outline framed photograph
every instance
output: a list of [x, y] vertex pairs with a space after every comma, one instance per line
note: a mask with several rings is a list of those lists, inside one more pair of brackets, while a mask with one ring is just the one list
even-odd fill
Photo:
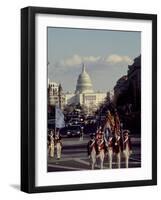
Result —
[[153, 14], [143, 14], [88, 10], [63, 9], [57, 8], [29, 7], [21, 9], [21, 190], [28, 193], [110, 188], [153, 185], [157, 185], [157, 16]]

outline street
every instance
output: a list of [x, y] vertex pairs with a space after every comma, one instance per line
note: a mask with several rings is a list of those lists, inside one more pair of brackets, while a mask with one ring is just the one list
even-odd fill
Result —
[[[75, 138], [63, 138], [62, 140], [63, 146], [62, 151], [62, 155], [60, 160], [57, 160], [56, 155], [56, 150], [55, 153], [55, 157], [53, 158], [49, 158], [48, 156], [48, 172], [63, 171], [85, 170], [87, 170], [91, 169], [87, 152], [87, 144], [89, 140], [89, 136], [88, 135], [84, 135], [84, 137], [82, 141], [79, 137]], [[131, 137], [132, 143], [132, 154], [129, 161], [129, 168], [141, 167], [141, 155], [140, 148], [141, 150], [140, 143], [140, 138], [137, 136], [133, 136]], [[109, 167], [108, 158], [107, 154], [105, 157], [104, 164], [104, 169], [108, 169]], [[113, 156], [113, 159], [112, 168], [117, 168], [117, 165], [115, 156]], [[121, 168], [125, 168], [125, 163], [123, 155], [121, 157]], [[97, 163], [95, 167], [95, 169], [99, 169], [99, 163]]]

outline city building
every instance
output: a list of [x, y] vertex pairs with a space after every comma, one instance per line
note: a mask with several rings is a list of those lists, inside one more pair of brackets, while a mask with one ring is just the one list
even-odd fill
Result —
[[68, 92], [64, 93], [61, 87], [61, 85], [54, 82], [48, 81], [48, 104], [51, 105], [59, 105], [62, 109], [64, 106], [65, 105], [79, 105], [87, 107], [90, 109], [97, 109], [97, 108], [105, 99], [107, 94], [103, 92], [95, 92], [93, 89], [93, 87], [91, 79], [89, 75], [86, 71], [84, 64], [83, 63], [82, 70], [82, 71], [78, 77], [77, 81], [76, 88], [75, 92], [71, 93]]
[[133, 108], [133, 110], [137, 111], [140, 110], [141, 106], [141, 55], [135, 58], [133, 64], [128, 66], [128, 70], [127, 75], [125, 75], [118, 80], [114, 88], [114, 102], [116, 105], [120, 105], [131, 104]]
[[114, 88], [114, 95], [113, 102], [114, 104], [117, 108], [121, 116], [123, 122], [125, 126], [124, 128], [127, 129], [134, 130], [132, 131], [140, 135], [141, 131], [141, 55], [139, 55], [139, 56], [135, 58], [133, 64], [128, 66], [128, 70], [126, 75], [120, 78], [117, 82]]
[[63, 108], [63, 107], [65, 103], [65, 95], [63, 94], [61, 85], [54, 82], [50, 82], [50, 80], [48, 80], [48, 105], [52, 106], [57, 105], [61, 108]]
[[91, 79], [88, 73], [86, 71], [85, 66], [83, 63], [82, 70], [82, 71], [78, 77], [76, 87], [75, 93], [66, 93], [65, 98], [66, 96], [66, 104], [70, 105], [71, 104], [80, 104], [81, 106], [85, 106], [92, 109], [96, 108], [100, 104], [105, 100], [106, 94], [107, 93], [101, 92], [95, 92], [93, 89], [93, 87]]

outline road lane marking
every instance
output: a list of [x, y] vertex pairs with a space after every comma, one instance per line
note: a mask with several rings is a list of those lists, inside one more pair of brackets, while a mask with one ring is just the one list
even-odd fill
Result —
[[48, 163], [48, 167], [53, 167], [63, 169], [76, 170], [83, 170], [82, 168], [78, 168], [74, 167], [76, 168], [72, 167], [64, 166], [61, 165], [49, 164]]
[[91, 164], [89, 162], [82, 160], [79, 158], [75, 158], [74, 160], [78, 162], [86, 165], [89, 166]]

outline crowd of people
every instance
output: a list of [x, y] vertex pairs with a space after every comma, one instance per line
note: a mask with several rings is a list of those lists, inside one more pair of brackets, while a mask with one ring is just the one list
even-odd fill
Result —
[[[129, 166], [129, 159], [132, 152], [131, 138], [129, 137], [130, 131], [128, 130], [122, 130], [122, 128], [119, 117], [119, 116], [116, 110], [114, 114], [111, 114], [110, 110], [108, 110], [107, 113], [105, 120], [98, 128], [96, 132], [91, 134], [90, 137], [87, 147], [88, 154], [92, 168], [93, 170], [95, 167], [95, 165], [98, 158], [100, 159], [100, 166], [101, 170], [104, 166], [103, 165], [104, 159], [107, 155], [108, 159], [108, 163], [111, 170], [114, 157], [116, 158], [117, 166], [119, 169], [121, 166], [121, 161], [122, 155], [124, 155], [125, 163], [127, 169]], [[56, 153], [56, 158], [59, 159], [61, 158], [62, 146], [61, 136], [60, 135], [59, 130], [51, 130], [48, 135], [48, 154], [49, 158], [54, 158]]]
[[116, 110], [113, 116], [109, 110], [107, 114], [105, 121], [103, 125], [99, 127], [95, 134], [92, 134], [91, 137], [90, 141], [88, 143], [88, 154], [91, 160], [92, 164], [92, 168], [94, 168], [93, 163], [95, 164], [97, 158], [100, 158], [101, 168], [103, 168], [103, 161], [105, 156], [107, 155], [108, 157], [109, 164], [109, 168], [112, 168], [113, 157], [115, 156], [117, 161], [117, 167], [120, 168], [121, 166], [121, 157], [122, 153], [124, 155], [126, 168], [128, 168], [129, 164], [129, 159], [132, 152], [132, 150], [131, 139], [129, 135], [130, 131], [128, 130], [122, 130], [120, 120], [117, 112]]

